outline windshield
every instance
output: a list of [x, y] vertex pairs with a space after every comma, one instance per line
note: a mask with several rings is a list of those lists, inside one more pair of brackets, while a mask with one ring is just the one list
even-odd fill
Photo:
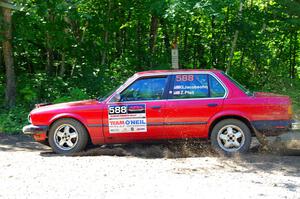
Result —
[[98, 97], [97, 100], [99, 101], [103, 101], [109, 97], [111, 95], [112, 95], [115, 90], [121, 86], [119, 85], [113, 89], [107, 93], [107, 94], [102, 97]]
[[246, 94], [249, 96], [253, 96], [253, 93], [238, 82], [230, 76], [223, 72], [223, 76], [224, 75], [233, 83], [239, 88]]
[[98, 97], [97, 100], [99, 101], [103, 101], [113, 94], [116, 90], [125, 85], [126, 85], [126, 83], [130, 81], [133, 77], [134, 76], [130, 77], [125, 83], [120, 84], [112, 89], [112, 90], [102, 97]]

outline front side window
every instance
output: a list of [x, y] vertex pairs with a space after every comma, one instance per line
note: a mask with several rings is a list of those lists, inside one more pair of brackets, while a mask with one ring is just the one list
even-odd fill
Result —
[[208, 79], [208, 75], [204, 74], [199, 74], [195, 75], [191, 74], [184, 75], [175, 75], [175, 77], [173, 89], [172, 94], [173, 92], [173, 99], [177, 99], [196, 98], [205, 98], [209, 97]]
[[139, 79], [137, 80], [127, 88], [120, 94], [121, 98], [120, 102], [121, 101], [136, 101], [155, 100], [159, 100], [163, 98], [163, 95], [167, 80], [167, 78], [165, 77], [156, 77], [154, 78], [149, 78]]

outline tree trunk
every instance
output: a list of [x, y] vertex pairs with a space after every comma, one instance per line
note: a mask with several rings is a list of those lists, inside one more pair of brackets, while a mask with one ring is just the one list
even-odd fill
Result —
[[143, 69], [142, 65], [143, 61], [143, 55], [141, 51], [142, 48], [143, 50], [142, 41], [142, 28], [141, 23], [139, 20], [137, 23], [136, 35], [137, 34], [136, 50], [138, 58], [138, 63], [139, 65], [137, 67], [138, 70], [142, 70]]
[[214, 34], [215, 30], [215, 16], [212, 16], [211, 23], [211, 27], [212, 31], [211, 29], [212, 34], [211, 43], [211, 67], [214, 68], [215, 68], [216, 64], [216, 60], [215, 51], [216, 47], [215, 46], [215, 32]]
[[50, 45], [51, 40], [50, 37], [49, 32], [46, 32], [46, 65], [45, 70], [46, 68], [46, 72], [48, 75], [52, 75], [52, 71], [53, 59], [53, 51], [51, 47], [51, 43]]
[[297, 31], [295, 31], [294, 36], [294, 40], [293, 44], [294, 42], [293, 55], [293, 63], [292, 72], [293, 78], [295, 78], [297, 74], [296, 65], [296, 59], [298, 47], [298, 42], [297, 38], [298, 36]]
[[[104, 35], [104, 48], [102, 52], [101, 63], [101, 65], [104, 65], [106, 62], [107, 51], [108, 45], [107, 47], [108, 43], [109, 32], [106, 28]], [[110, 22], [111, 8], [111, 1], [109, 0], [108, 3], [107, 19], [107, 25], [108, 27]]]
[[189, 52], [187, 52], [188, 50], [188, 29], [189, 21], [190, 20], [186, 19], [185, 24], [184, 33], [184, 37], [183, 41], [184, 45], [183, 50], [184, 48], [183, 52], [185, 54], [181, 57], [184, 57], [184, 62], [188, 62], [188, 58]]
[[15, 74], [14, 65], [13, 54], [11, 41], [12, 39], [12, 23], [11, 10], [7, 8], [2, 8], [3, 14], [4, 28], [3, 35], [4, 33], [3, 50], [4, 60], [6, 71], [6, 83], [5, 98], [5, 102], [8, 107], [12, 107], [15, 105], [16, 99], [16, 78]]
[[[2, 49], [1, 47], [0, 49], [0, 74], [3, 70], [3, 73], [5, 73], [5, 67], [2, 56], [3, 56]], [[1, 25], [0, 28], [2, 28]]]
[[60, 69], [59, 74], [61, 77], [64, 76], [66, 70], [65, 65], [65, 55], [64, 51], [61, 55], [61, 65]]
[[168, 33], [167, 26], [163, 18], [161, 19], [160, 20], [162, 27], [162, 29], [164, 37], [164, 41], [165, 49], [167, 53], [167, 55], [170, 55], [170, 47], [171, 47], [170, 43], [170, 39]]
[[221, 67], [223, 71], [224, 70], [226, 66], [225, 63], [226, 65], [227, 55], [227, 49], [228, 37], [227, 37], [229, 30], [229, 22], [230, 10], [230, 6], [228, 6], [226, 10], [224, 26], [224, 38], [225, 38], [223, 42], [224, 42], [223, 45], [223, 52], [222, 63]]
[[291, 31], [290, 33], [289, 48], [289, 77], [292, 78], [292, 64], [293, 66], [292, 59], [292, 53], [293, 49], [292, 51], [293, 45], [292, 46], [293, 41], [292, 43], [293, 34]]
[[193, 47], [192, 57], [193, 63], [193, 68], [197, 68], [197, 45], [198, 45], [197, 43], [198, 39], [196, 35], [198, 32], [197, 33], [198, 29], [198, 25], [195, 25], [194, 32], [192, 35], [193, 35], [192, 37], [192, 41], [195, 41], [191, 44]]
[[[51, 46], [51, 41], [52, 39], [48, 30], [46, 32], [46, 64], [45, 68], [46, 72], [48, 75], [52, 75], [53, 71], [53, 50]], [[50, 24], [52, 24], [54, 19], [53, 20], [53, 16], [51, 10], [49, 10], [48, 13], [47, 19]]]
[[152, 15], [151, 19], [150, 32], [149, 47], [151, 53], [152, 55], [155, 51], [155, 45], [157, 37], [158, 23], [158, 17], [154, 15]]
[[[123, 41], [123, 48], [122, 46], [123, 50], [121, 51], [125, 52], [126, 48], [130, 46], [131, 39], [128, 39], [128, 28], [126, 27], [122, 29]], [[132, 13], [130, 9], [128, 12], [128, 16], [126, 20], [125, 19], [125, 23], [127, 23], [131, 21]]]
[[244, 60], [244, 49], [243, 47], [242, 52], [240, 59], [240, 68], [242, 68]]
[[[237, 41], [239, 33], [239, 32], [238, 28], [235, 32], [234, 37], [232, 43], [232, 45], [229, 57], [227, 64], [227, 66], [226, 73], [228, 74], [230, 72], [232, 61], [234, 54], [234, 53], [236, 46]], [[238, 17], [239, 15], [239, 20], [241, 21], [243, 6], [243, 1], [241, 0], [240, 3], [239, 12]]]
[[290, 77], [291, 79], [295, 78], [296, 74], [296, 70], [295, 65], [296, 67], [296, 63], [297, 49], [296, 51], [297, 45], [297, 31], [294, 31], [289, 34], [291, 34], [290, 41]]
[[106, 50], [107, 52], [106, 47], [108, 42], [108, 38], [109, 34], [108, 31], [105, 31], [104, 40], [105, 48], [102, 53], [101, 64], [102, 65], [104, 65], [106, 60]]

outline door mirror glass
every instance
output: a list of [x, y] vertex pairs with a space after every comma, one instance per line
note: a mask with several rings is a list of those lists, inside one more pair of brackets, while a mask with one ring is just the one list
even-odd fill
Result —
[[113, 98], [112, 101], [115, 102], [119, 102], [121, 99], [121, 97], [119, 93], [116, 93]]

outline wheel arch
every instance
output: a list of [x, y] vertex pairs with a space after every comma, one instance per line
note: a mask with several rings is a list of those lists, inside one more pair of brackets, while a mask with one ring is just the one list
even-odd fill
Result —
[[88, 137], [89, 141], [88, 141], [90, 144], [91, 140], [90, 133], [86, 125], [85, 124], [85, 120], [81, 117], [75, 114], [61, 114], [57, 115], [52, 118], [49, 123], [49, 127], [47, 133], [46, 132], [47, 138], [49, 133], [49, 132], [52, 125], [57, 121], [61, 119], [72, 119], [78, 121], [86, 130], [88, 134]]
[[216, 124], [223, 120], [228, 119], [235, 119], [240, 121], [246, 124], [247, 126], [250, 130], [252, 136], [255, 136], [255, 133], [253, 128], [251, 124], [249, 119], [244, 116], [232, 114], [228, 114], [230, 115], [223, 115], [214, 119], [210, 124], [208, 130], [208, 138], [210, 138], [212, 131], [212, 130]]

